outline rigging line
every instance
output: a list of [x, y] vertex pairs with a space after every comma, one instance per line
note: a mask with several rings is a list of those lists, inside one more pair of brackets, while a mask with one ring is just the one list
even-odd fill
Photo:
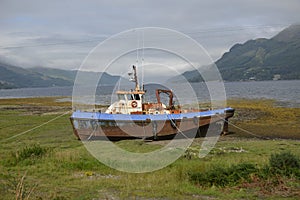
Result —
[[169, 118], [169, 116], [167, 117], [171, 120], [170, 121], [180, 134], [186, 138], [186, 139], [191, 140], [191, 144], [185, 149], [185, 151], [188, 150], [189, 146], [190, 148], [193, 142], [194, 143], [200, 146], [201, 146], [199, 150], [199, 154], [198, 155], [200, 156], [198, 156], [200, 159], [201, 150], [202, 150], [201, 148], [203, 144], [204, 143], [201, 143], [197, 141], [193, 140], [197, 137], [193, 138], [190, 138], [183, 133], [173, 121], [171, 118]]
[[270, 138], [268, 137], [260, 136], [256, 134], [254, 134], [254, 133], [239, 127], [240, 126], [237, 126], [231, 123], [224, 119], [224, 121], [227, 121], [227, 123], [242, 131], [258, 138], [260, 138], [266, 140], [270, 140]]
[[121, 76], [118, 81], [117, 89], [118, 88], [117, 90], [120, 90], [121, 82]]
[[142, 84], [144, 88], [144, 66], [145, 52], [145, 36], [144, 29], [142, 33], [143, 33], [143, 42], [142, 57]]
[[172, 120], [168, 114], [167, 116], [174, 127], [176, 127], [177, 131], [187, 139], [192, 141], [193, 143], [194, 139], [195, 138], [190, 138], [187, 136], [181, 131], [173, 120], [173, 118]]
[[12, 136], [8, 138], [1, 140], [0, 142], [5, 142], [17, 137], [18, 137], [34, 130], [39, 128], [52, 122], [64, 116], [65, 115], [70, 113], [72, 111], [68, 111], [50, 120], [39, 125], [28, 130], [22, 132], [18, 134]]
[[144, 65], [143, 67], [144, 63], [144, 30], [142, 30], [142, 62], [141, 60], [142, 64], [141, 62], [142, 72], [142, 88], [144, 85]]
[[136, 52], [137, 54], [136, 63], [138, 69], [139, 63], [139, 31], [137, 31], [137, 47]]
[[145, 125], [143, 121], [142, 123], [144, 136], [143, 139], [144, 141], [146, 139], [146, 135], [145, 126], [143, 125]]
[[[95, 128], [93, 128], [93, 130], [87, 140], [89, 141], [92, 137], [94, 135], [92, 134], [96, 132], [94, 131], [96, 131], [98, 127], [98, 122]], [[96, 136], [96, 135], [95, 134], [95, 136]]]
[[268, 137], [261, 136], [256, 134], [252, 132], [242, 128], [234, 124], [223, 118], [219, 117], [219, 119], [223, 120], [223, 121], [228, 123], [229, 124], [242, 131], [246, 133], [255, 137], [260, 138], [266, 140], [270, 140], [270, 138]]

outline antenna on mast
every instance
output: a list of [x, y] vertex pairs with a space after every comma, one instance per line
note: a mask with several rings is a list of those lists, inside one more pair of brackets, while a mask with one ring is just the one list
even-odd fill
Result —
[[137, 76], [137, 69], [135, 65], [133, 65], [133, 80], [135, 83], [135, 91], [139, 91], [140, 90]]
[[130, 76], [129, 80], [133, 82], [135, 82], [135, 91], [140, 91], [140, 89], [137, 76], [137, 67], [134, 65], [132, 66], [133, 72], [128, 72], [129, 77]]

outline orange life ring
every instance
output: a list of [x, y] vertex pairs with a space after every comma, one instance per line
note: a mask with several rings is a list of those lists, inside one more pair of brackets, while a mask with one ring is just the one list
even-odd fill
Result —
[[138, 105], [137, 101], [132, 101], [131, 104], [132, 108], [136, 108]]

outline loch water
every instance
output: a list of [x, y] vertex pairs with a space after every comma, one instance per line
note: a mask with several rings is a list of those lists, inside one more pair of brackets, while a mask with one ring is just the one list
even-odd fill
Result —
[[[291, 107], [300, 107], [300, 80], [283, 80], [279, 81], [260, 81], [238, 82], [224, 82], [226, 98], [229, 99], [235, 98], [258, 99], [272, 99], [277, 100], [278, 106]], [[18, 98], [37, 97], [60, 96], [69, 97], [64, 100], [71, 100], [73, 89], [73, 87], [50, 87], [48, 88], [33, 88], [11, 89], [0, 90], [0, 98]], [[96, 103], [101, 104], [110, 104], [114, 98], [113, 91], [115, 91], [115, 86], [105, 85], [98, 88], [96, 92]], [[211, 96], [205, 83], [191, 83], [191, 86], [199, 102], [206, 102], [210, 100]], [[182, 84], [173, 84], [172, 89], [177, 92], [174, 94], [177, 95], [179, 99], [189, 99], [190, 93], [184, 88], [182, 88]], [[158, 85], [150, 85], [152, 84], [144, 86], [150, 98], [149, 101], [155, 100], [155, 90]], [[84, 99], [85, 103], [92, 103], [93, 101], [89, 100], [88, 95]]]

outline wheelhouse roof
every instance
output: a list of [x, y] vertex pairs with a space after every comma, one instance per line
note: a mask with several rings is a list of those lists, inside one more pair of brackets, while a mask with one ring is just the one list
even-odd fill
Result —
[[116, 94], [145, 94], [145, 91], [117, 91]]

